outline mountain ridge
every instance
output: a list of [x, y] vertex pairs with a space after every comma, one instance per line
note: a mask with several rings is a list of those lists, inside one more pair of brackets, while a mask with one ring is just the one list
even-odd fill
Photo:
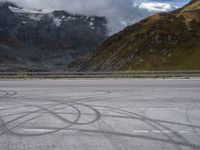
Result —
[[103, 41], [107, 36], [107, 28], [106, 26], [107, 22], [106, 18], [102, 17], [94, 16], [74, 15], [69, 13], [65, 11], [59, 10], [51, 12], [44, 12], [41, 10], [29, 10], [18, 6], [13, 3], [8, 2], [0, 3], [0, 70], [9, 71], [27, 70], [36, 71], [38, 70], [47, 71], [63, 70], [67, 64], [81, 56], [87, 55], [93, 51], [97, 45]]

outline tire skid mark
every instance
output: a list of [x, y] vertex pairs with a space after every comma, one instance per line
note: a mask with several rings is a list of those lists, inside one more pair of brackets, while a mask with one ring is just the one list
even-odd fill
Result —
[[[144, 119], [143, 122], [144, 122], [152, 127], [156, 129], [161, 133], [162, 133], [162, 135], [166, 137], [174, 146], [180, 150], [182, 150], [182, 147], [179, 145], [175, 144], [176, 142], [173, 138], [173, 137], [168, 134], [158, 127], [159, 125], [160, 127], [160, 124], [156, 122], [147, 120], [145, 119], [149, 117], [144, 117], [146, 118], [142, 118]], [[143, 112], [145, 116], [145, 109]], [[171, 129], [170, 131], [172, 132]], [[168, 129], [167, 131], [169, 131]]]
[[173, 143], [167, 139], [165, 139], [154, 137], [143, 135], [131, 134], [118, 132], [114, 132], [102, 130], [95, 130], [83, 129], [79, 129], [80, 132], [92, 133], [99, 134], [107, 134], [115, 136], [119, 136], [123, 137], [134, 138], [153, 141], [158, 141], [170, 144], [176, 144], [186, 147], [190, 148], [191, 145], [192, 147], [197, 149], [199, 150], [200, 148], [200, 146], [195, 144], [191, 144], [190, 147], [188, 144], [180, 141], [176, 141]]
[[[49, 105], [52, 107], [47, 108], [44, 106], [33, 105], [29, 104], [25, 104], [21, 102], [22, 107], [9, 108], [12, 109], [25, 107], [26, 108], [32, 107], [30, 108], [38, 108], [38, 110], [37, 111], [23, 112], [22, 111], [21, 116], [19, 112], [19, 114], [20, 116], [14, 119], [7, 122], [1, 123], [1, 125], [0, 127], [6, 129], [6, 130], [0, 133], [0, 135], [4, 134], [6, 132], [12, 133], [13, 135], [24, 136], [37, 136], [49, 134], [58, 132], [61, 130], [65, 130], [70, 127], [74, 125], [85, 125], [93, 123], [97, 121], [101, 118], [101, 115], [99, 111], [88, 105], [79, 103], [63, 102], [52, 100], [51, 101], [45, 100], [48, 102], [52, 102], [56, 103], [54, 104]], [[28, 121], [32, 121], [33, 119], [37, 119], [41, 117], [46, 114], [50, 115], [68, 125], [64, 126], [66, 127], [61, 127], [54, 130], [54, 131], [42, 133], [34, 134], [19, 133], [13, 130], [14, 129], [28, 122]], [[72, 115], [75, 116], [76, 116], [73, 121], [67, 119], [63, 117], [58, 113], [55, 110], [55, 106], [59, 106], [60, 105], [63, 107], [64, 104], [66, 109], [66, 107], [70, 107], [77, 111]], [[78, 106], [81, 106], [93, 111], [95, 117], [91, 121], [83, 122], [79, 122], [79, 121], [81, 118], [82, 113]], [[30, 117], [30, 115], [37, 114], [39, 113], [41, 113], [40, 114], [22, 122], [21, 122], [14, 126], [10, 128], [7, 127], [7, 125], [19, 120], [19, 119], [23, 119], [26, 117]], [[15, 102], [19, 104], [20, 104], [20, 102]], [[2, 116], [1, 119], [2, 120], [3, 120]], [[53, 107], [52, 108], [52, 109], [49, 108]]]
[[[126, 111], [119, 109], [106, 106], [100, 106], [96, 105], [96, 107], [101, 107], [105, 108], [112, 109], [119, 112], [120, 114], [121, 112], [124, 113], [128, 114], [132, 116], [132, 114], [134, 118], [132, 119], [136, 119], [142, 121], [155, 128], [159, 130], [161, 130], [155, 126], [150, 125], [148, 122], [145, 121], [147, 120], [153, 123], [154, 123], [159, 126], [161, 126], [161, 127], [166, 129], [170, 131], [177, 137], [183, 141], [179, 142], [181, 141], [176, 141], [171, 138], [172, 137], [167, 136], [168, 138], [169, 140], [170, 138], [171, 143], [177, 146], [178, 142], [179, 144], [182, 143], [181, 145], [187, 146], [188, 147], [192, 149], [193, 150], [198, 150], [200, 147], [199, 145], [193, 144], [188, 141], [185, 137], [180, 134], [176, 132], [175, 132], [168, 127], [165, 127], [167, 126], [161, 124], [158, 120], [151, 119], [137, 114], [127, 111]], [[179, 149], [182, 149], [180, 146]], [[166, 135], [164, 132], [163, 135], [164, 133], [166, 137]], [[93, 106], [95, 106], [94, 104]]]
[[[25, 114], [14, 119], [9, 121], [5, 122], [4, 121], [2, 117], [3, 116], [0, 116], [1, 120], [2, 124], [1, 122], [0, 128], [2, 127], [7, 130], [3, 132], [7, 132], [7, 131], [11, 132], [11, 129], [8, 128], [7, 125], [14, 122], [18, 120], [26, 117], [32, 115], [30, 114], [38, 113], [42, 110], [40, 108], [39, 110], [33, 111], [29, 113], [30, 112], [25, 113]], [[19, 124], [14, 126], [14, 127], [11, 128], [13, 129], [26, 122], [27, 121], [24, 122]], [[25, 107], [29, 107], [27, 106], [22, 106]], [[3, 133], [0, 133], [1, 136]], [[43, 115], [46, 113], [41, 114]]]
[[[164, 123], [173, 125], [177, 125], [187, 127], [193, 127], [199, 129], [200, 129], [200, 126], [196, 125], [192, 125], [183, 123], [176, 122], [168, 121], [157, 119], [146, 118], [146, 120], [153, 121], [157, 121], [161, 123]], [[139, 117], [131, 116], [132, 117], [128, 116], [121, 116], [111, 115], [109, 116], [113, 116], [121, 118], [134, 119], [132, 118], [140, 120], [140, 118]], [[101, 107], [102, 108], [106, 106], [92, 105], [90, 106], [97, 107]]]
[[[105, 106], [93, 105], [87, 104], [90, 102], [105, 100], [106, 98], [100, 95], [110, 94], [112, 91], [106, 92], [101, 90], [95, 92], [103, 92], [97, 94], [95, 98], [91, 97], [74, 100], [56, 100], [28, 98], [11, 97], [17, 94], [17, 92], [7, 91], [0, 92], [0, 98], [8, 98], [9, 102], [17, 105], [16, 107], [11, 107], [6, 109], [0, 109], [0, 112], [6, 110], [15, 110], [19, 108], [26, 108], [31, 110], [29, 111], [23, 111], [16, 114], [11, 113], [6, 115], [0, 115], [0, 136], [7, 133], [13, 135], [22, 137], [25, 136], [41, 136], [56, 133], [60, 131], [73, 129], [73, 125], [79, 127], [88, 125], [97, 122], [99, 126], [99, 130], [80, 129], [76, 129], [76, 131], [83, 132], [99, 134], [103, 134], [108, 140], [112, 144], [114, 144], [113, 147], [120, 149], [118, 144], [119, 140], [115, 138], [118, 137], [119, 138], [124, 137], [135, 138], [147, 140], [151, 140], [155, 142], [159, 142], [158, 141], [166, 143], [171, 144], [178, 150], [183, 150], [183, 147], [186, 147], [192, 150], [200, 150], [200, 145], [194, 144], [187, 140], [182, 134], [171, 129], [168, 125], [174, 125], [193, 128], [195, 130], [200, 129], [200, 126], [196, 125], [192, 125], [190, 118], [188, 120], [189, 124], [153, 119], [149, 118], [146, 114], [142, 115], [124, 110], [120, 108], [116, 108]], [[117, 132], [110, 125], [105, 122], [104, 117], [117, 118], [121, 118], [134, 120], [138, 120], [146, 124], [154, 129], [161, 134], [165, 138], [158, 138], [153, 136], [141, 135], [136, 134], [137, 132], [133, 134], [129, 134]], [[52, 117], [57, 120], [61, 121], [64, 125], [60, 127], [55, 127], [51, 126], [42, 131], [46, 127], [34, 131], [34, 125], [27, 130], [25, 124], [33, 120], [39, 121], [43, 115], [48, 115], [48, 117]], [[109, 113], [110, 112], [114, 112], [120, 115], [112, 115], [102, 113], [99, 108], [107, 109]], [[13, 119], [6, 122], [4, 122], [4, 117], [14, 116], [16, 115], [20, 115]], [[38, 102], [42, 101], [42, 104], [29, 104], [36, 101]], [[84, 116], [88, 116], [87, 121], [80, 119]], [[100, 123], [102, 121], [104, 125], [106, 124], [106, 129], [102, 127]], [[1, 100], [1, 102], [5, 102], [6, 105], [8, 102], [7, 100]], [[38, 110], [33, 111], [32, 108], [36, 108]], [[67, 115], [70, 115], [70, 121], [67, 117]], [[84, 113], [85, 110], [91, 113]], [[68, 108], [71, 108], [69, 113]], [[12, 125], [11, 127], [12, 123], [17, 123]], [[188, 113], [188, 118], [189, 116], [189, 111]], [[17, 129], [23, 130], [21, 131]]]
[[16, 91], [5, 91], [1, 90], [0, 93], [0, 98], [6, 98], [11, 97], [18, 94], [17, 93]]
[[[192, 124], [192, 122], [190, 118], [190, 106], [188, 106], [186, 112], [186, 117], [189, 124]], [[200, 135], [198, 130], [196, 128], [192, 127], [191, 128], [192, 130], [195, 135], [200, 139]], [[193, 103], [196, 107], [200, 109], [200, 107], [197, 103]]]
[[[77, 116], [74, 121], [69, 121], [66, 119], [65, 119], [57, 114], [56, 114], [52, 111], [49, 110], [49, 109], [37, 106], [34, 106], [40, 108], [38, 111], [35, 112], [41, 111], [45, 111], [45, 113], [43, 113], [35, 117], [34, 118], [35, 119], [42, 116], [46, 114], [52, 114], [53, 116], [69, 123], [69, 124], [64, 127], [59, 128], [53, 131], [49, 132], [34, 134], [28, 134], [18, 133], [12, 130], [13, 129], [20, 126], [21, 125], [22, 125], [28, 121], [32, 121], [33, 119], [33, 118], [29, 119], [26, 121], [22, 122], [15, 126], [10, 129], [6, 127], [6, 124], [10, 123], [11, 121], [9, 122], [3, 124], [4, 128], [7, 128], [7, 132], [8, 131], [14, 135], [21, 136], [38, 136], [50, 134], [58, 132], [61, 130], [67, 129], [68, 128], [72, 126], [76, 122], [80, 119], [80, 115], [81, 113], [77, 108], [72, 105], [72, 107], [76, 110], [78, 115]], [[29, 114], [26, 114], [13, 120], [12, 121], [16, 121], [17, 120], [25, 117], [30, 115], [32, 113], [27, 113]], [[2, 134], [1, 132], [0, 135]], [[32, 104], [31, 106], [33, 106]]]
[[[122, 143], [123, 139], [122, 140], [121, 136], [117, 136], [113, 137], [112, 135], [107, 134], [103, 134], [103, 135], [112, 146], [115, 150], [120, 150], [122, 149], [122, 145], [119, 143]], [[104, 119], [103, 117], [102, 119], [98, 121], [98, 129], [100, 130], [104, 129], [105, 131], [105, 128], [110, 131], [115, 132], [116, 132], [109, 124], [108, 125]], [[123, 145], [123, 149], [126, 150], [128, 150], [126, 146], [127, 145]], [[102, 113], [103, 115], [103, 112]]]
[[[188, 143], [186, 144], [190, 145], [190, 143], [184, 136], [177, 132], [173, 130], [167, 126], [162, 124], [158, 121], [153, 121], [151, 122], [159, 126], [167, 131], [169, 131], [171, 134], [172, 132], [173, 138], [174, 136], [178, 138], [183, 142]], [[170, 135], [170, 140], [171, 139], [173, 143], [174, 141], [174, 140]], [[149, 117], [148, 116], [147, 117], [145, 112], [145, 116], [144, 115], [145, 119]], [[197, 149], [192, 147], [192, 148], [190, 149], [195, 150]], [[182, 149], [180, 146], [179, 149]], [[141, 116], [140, 114], [139, 116]], [[165, 135], [168, 135], [169, 136], [168, 134]]]
[[[160, 129], [157, 125], [158, 124], [153, 124], [152, 121], [147, 120], [143, 117], [142, 116], [139, 120], [143, 122], [153, 128], [157, 130], [165, 137], [170, 141], [171, 141], [171, 142], [174, 146], [180, 150], [182, 150], [182, 149], [179, 145], [175, 144], [175, 142], [173, 138], [169, 135], [164, 132], [162, 132], [164, 131]], [[123, 111], [120, 109], [108, 107], [110, 110], [117, 113], [126, 115], [130, 117], [134, 117], [131, 115], [133, 115], [132, 113], [125, 111]]]

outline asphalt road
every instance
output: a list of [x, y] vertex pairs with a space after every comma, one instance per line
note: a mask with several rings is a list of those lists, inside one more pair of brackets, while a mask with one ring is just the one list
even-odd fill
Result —
[[200, 80], [175, 80], [147, 79], [135, 80], [127, 79], [108, 79], [104, 80], [54, 80], [0, 81], [0, 150], [200, 150]]

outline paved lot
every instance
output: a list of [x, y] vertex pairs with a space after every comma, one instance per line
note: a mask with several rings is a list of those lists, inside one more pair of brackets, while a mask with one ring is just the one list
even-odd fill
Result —
[[153, 80], [148, 80], [109, 79], [105, 80], [39, 80], [17, 81], [0, 81], [0, 150], [200, 150], [200, 80], [163, 80], [159, 79]]

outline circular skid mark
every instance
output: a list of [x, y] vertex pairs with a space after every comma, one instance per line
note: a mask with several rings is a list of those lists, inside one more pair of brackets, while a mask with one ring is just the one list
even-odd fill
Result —
[[0, 91], [0, 98], [5, 98], [13, 96], [17, 94], [17, 92], [15, 91]]
[[[54, 108], [52, 107], [47, 108], [39, 106], [35, 106], [38, 110], [26, 113], [16, 117], [17, 118], [12, 118], [12, 120], [5, 122], [1, 116], [1, 128], [4, 129], [0, 134], [1, 135], [5, 133], [9, 133], [13, 135], [20, 136], [39, 136], [48, 134], [58, 132], [61, 130], [62, 130], [66, 129], [70, 127], [79, 120], [81, 112], [72, 105], [68, 105], [68, 107], [72, 107], [75, 110], [77, 115], [75, 116], [73, 121], [70, 121], [63, 117], [59, 114], [52, 110]], [[56, 121], [55, 119], [60, 119], [58, 120], [64, 122], [64, 126], [58, 128], [54, 130], [45, 132], [46, 131], [39, 132], [37, 133], [29, 131], [24, 131], [22, 127], [20, 126], [25, 125], [25, 124], [34, 120], [37, 124], [37, 121], [41, 121], [41, 117], [45, 115], [50, 115]], [[29, 107], [35, 107], [31, 105], [27, 105], [27, 109]]]
[[[0, 135], [7, 133], [17, 136], [38, 136], [45, 135], [58, 132], [62, 130], [66, 130], [70, 128], [71, 126], [76, 125], [86, 125], [91, 124], [99, 120], [101, 116], [101, 115], [97, 110], [92, 107], [88, 105], [77, 103], [79, 104], [66, 102], [64, 103], [59, 103], [56, 101], [54, 105], [48, 105], [47, 103], [47, 106], [42, 105], [42, 106], [35, 105], [21, 104], [17, 104], [19, 105], [18, 109], [23, 108], [21, 112], [18, 111], [18, 113], [16, 116], [11, 114], [11, 119], [9, 119], [9, 115], [8, 113], [6, 118], [2, 117], [0, 117]], [[44, 128], [48, 129], [52, 129], [50, 130], [44, 130], [42, 129], [38, 131], [34, 130], [31, 130], [32, 127], [32, 129], [37, 128], [37, 124], [41, 124], [41, 120], [44, 125]], [[27, 124], [31, 125], [31, 126], [30, 130], [27, 130], [26, 127]], [[55, 124], [49, 122], [48, 120], [52, 120]], [[15, 112], [15, 108], [13, 108], [11, 112]], [[86, 117], [83, 116], [87, 115], [87, 120]], [[56, 122], [60, 122], [57, 125]], [[9, 120], [10, 121], [5, 121], [5, 120]], [[23, 109], [26, 108], [26, 110]]]
[[[79, 121], [74, 124], [77, 125], [86, 125], [91, 124], [98, 121], [101, 117], [101, 115], [99, 111], [88, 105], [84, 104], [77, 103], [77, 104], [72, 105], [77, 108], [77, 109], [81, 111], [81, 117], [82, 116], [79, 120]], [[81, 119], [84, 115], [82, 112], [82, 110], [76, 106], [78, 106], [85, 107], [88, 112], [89, 109], [90, 113], [88, 113], [87, 118], [90, 118], [86, 120], [88, 121], [81, 121]], [[92, 116], [92, 120], [90, 117], [88, 116]], [[90, 112], [92, 111], [93, 113]]]

